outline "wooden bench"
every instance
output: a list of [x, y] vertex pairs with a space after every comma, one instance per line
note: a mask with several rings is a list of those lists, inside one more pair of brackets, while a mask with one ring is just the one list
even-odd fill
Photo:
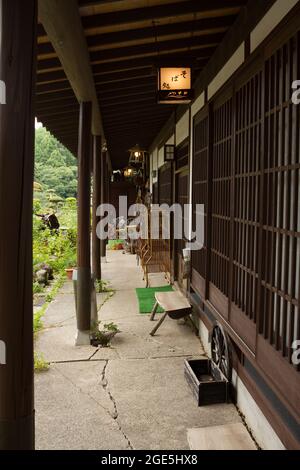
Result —
[[153, 322], [159, 305], [165, 312], [157, 324], [153, 329], [150, 334], [153, 337], [168, 315], [172, 320], [178, 320], [189, 316], [192, 312], [192, 308], [190, 304], [184, 295], [177, 291], [172, 292], [156, 292], [155, 295], [156, 302], [153, 308], [150, 319]]

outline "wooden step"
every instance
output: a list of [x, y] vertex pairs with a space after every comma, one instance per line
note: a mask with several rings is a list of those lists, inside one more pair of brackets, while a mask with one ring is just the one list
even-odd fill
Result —
[[236, 424], [231, 424], [219, 426], [206, 427], [194, 429], [188, 429], [188, 432], [187, 436], [189, 444], [191, 450], [258, 450], [247, 429], [243, 423], [234, 423]]

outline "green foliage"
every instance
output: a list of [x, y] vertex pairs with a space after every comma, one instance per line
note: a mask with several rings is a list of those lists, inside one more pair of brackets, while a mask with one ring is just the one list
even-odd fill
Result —
[[59, 142], [44, 128], [40, 128], [36, 130], [35, 145], [35, 196], [41, 191], [40, 184], [44, 190], [48, 189], [52, 190], [55, 195], [63, 198], [76, 196], [77, 188], [77, 161], [69, 151]]
[[[77, 219], [76, 210], [70, 210], [69, 205], [65, 203], [57, 215], [59, 219], [60, 223], [67, 222], [64, 228], [61, 228], [58, 232], [52, 231], [45, 227], [40, 218], [33, 216], [33, 271], [40, 264], [45, 264], [49, 266], [53, 269], [54, 281], [46, 296], [46, 303], [34, 314], [34, 334], [43, 329], [42, 318], [49, 304], [56, 296], [59, 289], [63, 284], [66, 278], [65, 269], [76, 266], [77, 262], [77, 234], [76, 221]], [[34, 213], [44, 213], [48, 211], [42, 205], [40, 201], [34, 201]], [[45, 288], [35, 282], [33, 285], [33, 294], [45, 292]]]
[[34, 366], [35, 372], [44, 372], [48, 371], [50, 366], [48, 362], [46, 362], [43, 356], [39, 354], [35, 353], [34, 358]]
[[39, 311], [34, 314], [34, 334], [36, 335], [43, 327], [42, 318], [45, 312], [45, 310], [43, 306]]
[[105, 324], [101, 327], [101, 322], [98, 322], [98, 324], [95, 330], [93, 331], [92, 336], [92, 343], [94, 346], [101, 345], [102, 347], [106, 347], [108, 346], [115, 335], [120, 332], [117, 325], [113, 323]]
[[39, 310], [35, 312], [34, 317], [34, 334], [36, 335], [43, 328], [43, 324], [42, 319], [49, 305], [55, 298], [59, 290], [62, 286], [63, 285], [65, 280], [65, 276], [62, 272], [54, 282], [51, 289], [47, 294], [45, 301], [45, 303]]
[[[53, 268], [54, 281], [49, 291], [35, 282], [33, 286], [33, 294], [46, 293], [46, 303], [34, 315], [34, 334], [43, 328], [42, 318], [49, 304], [55, 297], [59, 289], [63, 284], [66, 278], [65, 269], [76, 266], [77, 262], [76, 250], [77, 240], [77, 202], [76, 198], [77, 188], [77, 161], [69, 151], [44, 128], [38, 128], [35, 134], [35, 171], [34, 194], [33, 213], [38, 215], [53, 213], [57, 215], [61, 228], [58, 232], [51, 231], [47, 229], [40, 218], [33, 216], [33, 271], [38, 264], [45, 264]], [[36, 360], [39, 369], [40, 367], [43, 371], [42, 360]]]
[[71, 266], [76, 266], [76, 237], [73, 230], [59, 231], [59, 233], [52, 232], [48, 229], [41, 229], [41, 222], [34, 222], [33, 260], [34, 267], [40, 263], [44, 263], [52, 267], [56, 274], [61, 272]]
[[109, 286], [109, 282], [104, 280], [96, 280], [95, 283], [95, 288], [97, 293], [103, 293], [114, 292], [114, 289], [110, 288]]
[[111, 332], [113, 332], [118, 333], [119, 331], [118, 326], [112, 322], [108, 324], [104, 324], [104, 330]]

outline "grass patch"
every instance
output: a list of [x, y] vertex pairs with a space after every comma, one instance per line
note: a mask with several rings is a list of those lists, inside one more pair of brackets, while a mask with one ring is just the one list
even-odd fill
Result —
[[[63, 285], [65, 281], [65, 274], [61, 273], [57, 279], [54, 282], [51, 289], [47, 295], [45, 304], [34, 314], [34, 323], [33, 321], [34, 329], [35, 338], [39, 331], [43, 330], [43, 323], [42, 319], [50, 303], [54, 300], [57, 295], [59, 290]], [[50, 364], [45, 361], [42, 355], [35, 353], [34, 358], [34, 370], [37, 372], [45, 372], [50, 369]]]
[[[173, 287], [169, 285], [165, 286], [153, 288], [138, 288], [136, 289], [136, 293], [138, 298], [139, 306], [139, 310], [141, 314], [146, 314], [151, 313], [152, 310], [156, 302], [155, 297], [155, 293], [158, 292], [169, 292], [173, 291]], [[160, 306], [157, 310], [157, 313], [163, 313], [163, 310]]]
[[50, 290], [46, 296], [45, 303], [39, 310], [34, 313], [34, 333], [35, 335], [40, 331], [43, 329], [43, 324], [42, 319], [49, 305], [54, 299], [57, 295], [59, 290], [63, 285], [65, 280], [65, 274], [63, 273], [62, 272], [54, 282]]

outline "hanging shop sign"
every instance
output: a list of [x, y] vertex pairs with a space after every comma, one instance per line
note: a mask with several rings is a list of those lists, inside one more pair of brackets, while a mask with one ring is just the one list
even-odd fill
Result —
[[165, 104], [186, 104], [190, 103], [193, 99], [194, 95], [192, 88], [191, 81], [191, 67], [183, 67], [179, 68], [175, 67], [162, 67], [158, 69], [158, 103]]

